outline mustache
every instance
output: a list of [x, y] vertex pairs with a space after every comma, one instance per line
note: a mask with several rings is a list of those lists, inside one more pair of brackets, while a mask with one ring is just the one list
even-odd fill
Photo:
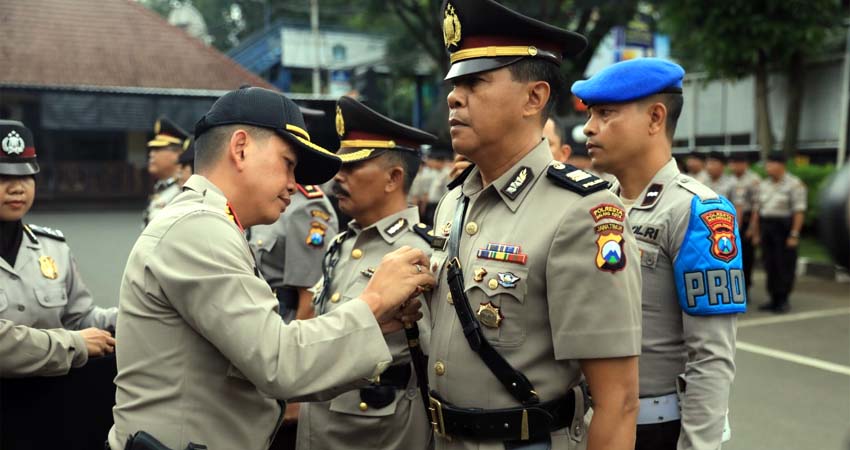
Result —
[[334, 195], [339, 196], [339, 195], [350, 196], [350, 194], [337, 183], [336, 182], [332, 185], [331, 189]]

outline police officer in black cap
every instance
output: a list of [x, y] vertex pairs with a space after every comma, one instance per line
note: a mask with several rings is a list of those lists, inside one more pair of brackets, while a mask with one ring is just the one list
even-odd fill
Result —
[[188, 179], [194, 172], [194, 139], [190, 137], [184, 141], [184, 149], [178, 159], [178, 166], [176, 176], [179, 187], [182, 187]]
[[175, 197], [181, 192], [180, 185], [178, 181], [179, 157], [188, 146], [187, 141], [190, 137], [188, 133], [168, 118], [162, 117], [155, 122], [154, 129], [154, 138], [147, 143], [148, 151], [148, 173], [155, 178], [153, 192], [149, 199], [149, 203], [144, 213], [143, 221], [145, 225]]
[[795, 279], [799, 242], [807, 207], [807, 188], [800, 179], [787, 171], [786, 163], [787, 158], [782, 152], [772, 152], [768, 157], [765, 169], [767, 176], [760, 186], [758, 207], [753, 217], [753, 226], [758, 238], [755, 244], [761, 244], [764, 268], [767, 276], [767, 289], [770, 296], [770, 302], [760, 305], [759, 309], [779, 313], [787, 312], [790, 308], [789, 299]]
[[297, 105], [281, 94], [261, 88], [244, 88], [224, 94], [195, 125], [195, 173], [183, 187], [183, 192], [150, 222], [129, 255], [120, 297], [118, 325], [122, 341], [117, 357], [115, 424], [109, 434], [109, 447], [122, 450], [130, 436], [143, 429], [172, 449], [184, 449], [190, 442], [211, 448], [266, 450], [279, 427], [284, 405], [279, 400], [332, 394], [334, 387], [379, 375], [393, 360], [382, 334], [401, 330], [403, 321], [418, 321], [420, 301], [411, 298], [434, 282], [424, 267], [429, 263], [423, 251], [405, 248], [387, 255], [355, 298], [323, 317], [285, 324], [279, 314], [279, 303], [268, 284], [261, 278], [244, 233], [244, 227], [275, 222], [289, 203], [297, 181], [307, 184], [320, 184], [335, 174], [340, 165], [340, 158], [312, 142]]

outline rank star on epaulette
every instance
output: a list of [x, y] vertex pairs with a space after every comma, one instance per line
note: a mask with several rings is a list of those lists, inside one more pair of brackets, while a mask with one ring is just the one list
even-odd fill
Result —
[[324, 195], [318, 186], [312, 185], [305, 185], [297, 184], [297, 187], [302, 194], [306, 197], [310, 199], [319, 198]]

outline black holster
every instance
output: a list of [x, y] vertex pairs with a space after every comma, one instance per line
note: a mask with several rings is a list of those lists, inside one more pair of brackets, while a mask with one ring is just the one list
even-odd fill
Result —
[[[139, 431], [129, 437], [125, 446], [124, 450], [173, 450], [170, 448], [163, 444], [147, 432], [143, 431]], [[187, 446], [185, 450], [205, 450], [208, 448], [204, 445], [195, 444], [190, 442]]]

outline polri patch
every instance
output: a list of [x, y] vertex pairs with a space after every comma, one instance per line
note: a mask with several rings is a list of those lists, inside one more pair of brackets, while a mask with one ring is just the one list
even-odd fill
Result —
[[502, 189], [502, 192], [512, 200], [515, 200], [519, 195], [530, 183], [533, 179], [534, 176], [531, 168], [524, 166], [517, 170], [510, 183]]

